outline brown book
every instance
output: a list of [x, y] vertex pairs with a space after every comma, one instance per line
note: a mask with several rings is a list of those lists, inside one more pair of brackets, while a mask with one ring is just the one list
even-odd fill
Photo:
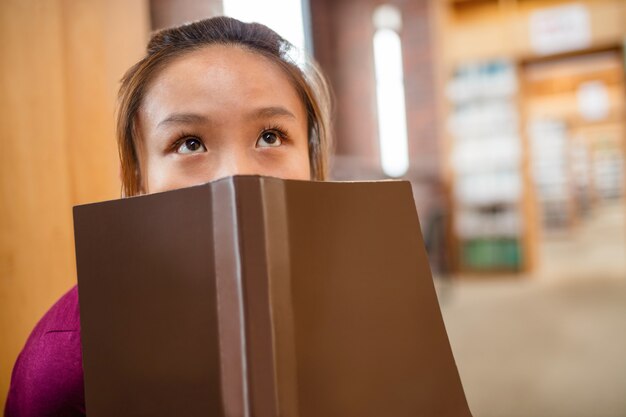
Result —
[[87, 414], [91, 417], [162, 416], [336, 417], [471, 416], [456, 367], [436, 297], [409, 182], [396, 181], [340, 183], [287, 180], [255, 176], [236, 176], [185, 189], [74, 207], [74, 214]]

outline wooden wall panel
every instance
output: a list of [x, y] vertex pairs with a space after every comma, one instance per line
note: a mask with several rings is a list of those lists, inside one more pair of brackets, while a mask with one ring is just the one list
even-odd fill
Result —
[[120, 194], [118, 154], [114, 136], [115, 132], [114, 117], [117, 90], [121, 76], [141, 55], [148, 38], [147, 8], [142, 2], [106, 1], [75, 1], [67, 0], [63, 3], [64, 21], [73, 23], [64, 25], [66, 103], [68, 136], [72, 145], [67, 149], [70, 157], [72, 188], [75, 205], [105, 199], [118, 198]]
[[142, 0], [88, 0], [76, 1], [0, 0], [0, 52], [3, 57], [0, 66], [0, 411], [4, 408], [13, 363], [35, 323], [60, 295], [67, 291], [76, 281], [71, 207], [76, 204], [119, 197], [119, 186], [113, 115], [118, 81], [124, 70], [142, 55], [149, 28], [147, 4]]
[[58, 3], [33, 1], [1, 3], [0, 38], [11, 40], [0, 44], [1, 63], [0, 130], [0, 254], [0, 397], [4, 400], [9, 383], [8, 379], [15, 357], [37, 319], [64, 288], [69, 288], [74, 278], [72, 259], [71, 195], [68, 164], [64, 103], [65, 99], [61, 9]]

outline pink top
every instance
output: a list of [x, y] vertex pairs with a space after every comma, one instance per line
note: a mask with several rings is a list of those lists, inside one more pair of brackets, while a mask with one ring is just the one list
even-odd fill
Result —
[[82, 356], [80, 333], [80, 321], [77, 286], [74, 286], [48, 311], [35, 327], [16, 361], [13, 372], [5, 410], [5, 417], [44, 417], [48, 416], [63, 417], [85, 416]]

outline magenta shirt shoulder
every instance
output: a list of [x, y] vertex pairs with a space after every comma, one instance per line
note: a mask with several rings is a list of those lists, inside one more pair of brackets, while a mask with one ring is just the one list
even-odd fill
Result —
[[80, 335], [80, 321], [77, 286], [68, 292], [46, 313], [33, 330], [14, 366], [5, 411], [5, 417], [42, 417], [47, 416], [64, 417], [85, 416], [82, 358]]

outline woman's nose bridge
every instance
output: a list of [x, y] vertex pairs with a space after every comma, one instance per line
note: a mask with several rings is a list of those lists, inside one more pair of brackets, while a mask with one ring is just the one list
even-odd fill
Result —
[[223, 177], [237, 175], [254, 174], [254, 162], [249, 152], [239, 147], [234, 146], [229, 149], [221, 153], [221, 157], [219, 159], [218, 176]]

